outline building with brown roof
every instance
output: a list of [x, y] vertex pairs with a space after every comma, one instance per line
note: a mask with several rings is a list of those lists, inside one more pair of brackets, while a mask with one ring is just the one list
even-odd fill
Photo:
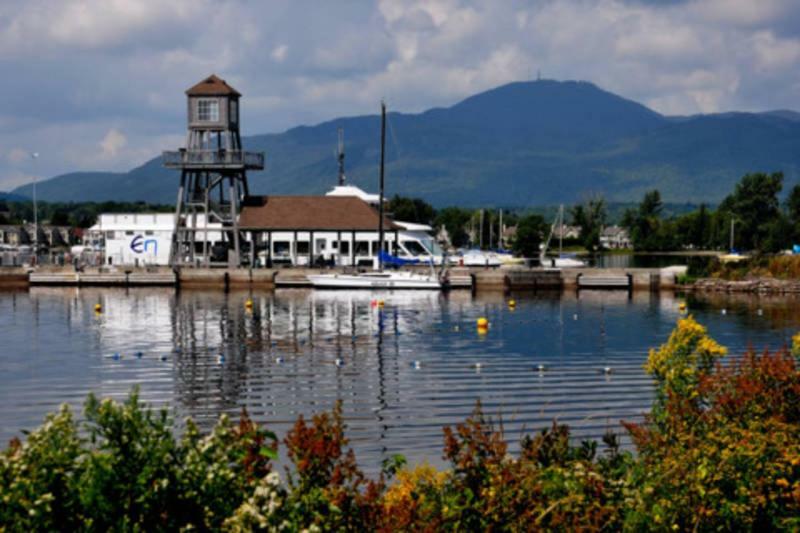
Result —
[[[248, 233], [250, 242], [255, 244], [251, 247], [251, 264], [290, 263], [296, 265], [334, 264], [350, 266], [359, 265], [371, 265], [378, 251], [378, 234], [379, 214], [377, 209], [360, 198], [353, 196], [261, 196], [250, 197], [244, 202], [238, 224], [240, 230]], [[400, 225], [385, 217], [384, 221], [385, 239], [384, 250], [396, 255], [416, 258], [420, 253], [418, 238], [412, 235]]]

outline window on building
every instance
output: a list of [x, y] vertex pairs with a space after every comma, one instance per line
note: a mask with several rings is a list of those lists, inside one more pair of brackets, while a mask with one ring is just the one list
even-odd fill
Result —
[[236, 101], [231, 99], [229, 107], [230, 122], [234, 123], [238, 123], [238, 106]]
[[309, 252], [309, 242], [307, 241], [298, 241], [296, 250], [297, 250], [296, 254], [308, 254]]
[[339, 244], [339, 252], [344, 255], [345, 255], [349, 254], [350, 250], [350, 242], [348, 241], [341, 241]]
[[106, 231], [106, 238], [109, 239], [114, 239], [115, 237], [114, 231]]
[[273, 244], [274, 255], [289, 255], [290, 251], [290, 241], [274, 241]]
[[126, 235], [130, 236], [134, 235], [134, 231], [130, 231], [130, 230], [125, 232]]
[[207, 122], [219, 122], [219, 101], [212, 99], [204, 99], [198, 101], [198, 113], [197, 115], [198, 121]]
[[370, 241], [356, 241], [355, 250], [356, 255], [370, 255]]
[[146, 236], [153, 236], [154, 232], [151, 230], [146, 230], [145, 233]]

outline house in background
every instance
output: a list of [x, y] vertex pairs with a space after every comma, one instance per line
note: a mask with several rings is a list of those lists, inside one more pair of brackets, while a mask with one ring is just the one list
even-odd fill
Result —
[[630, 237], [626, 229], [616, 225], [603, 228], [600, 237], [600, 243], [603, 248], [610, 249], [628, 249], [632, 247]]

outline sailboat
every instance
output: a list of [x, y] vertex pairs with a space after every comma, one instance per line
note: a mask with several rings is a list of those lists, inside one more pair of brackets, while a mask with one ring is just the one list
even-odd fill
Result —
[[325, 274], [310, 274], [306, 277], [314, 288], [381, 289], [422, 289], [441, 290], [445, 284], [444, 269], [441, 276], [437, 275], [432, 262], [430, 274], [417, 273], [406, 271], [385, 271], [383, 267], [386, 255], [383, 251], [384, 235], [384, 195], [386, 107], [384, 102], [381, 102], [381, 139], [380, 182], [378, 232], [379, 251], [376, 258], [377, 266], [376, 271], [348, 274], [343, 273]]
[[724, 254], [719, 256], [719, 260], [724, 263], [731, 263], [741, 261], [748, 258], [740, 253], [735, 249], [734, 245], [735, 223], [735, 219], [731, 217], [730, 236], [730, 250], [728, 254]]
[[[564, 255], [563, 250], [564, 207], [562, 203], [551, 228], [551, 231], [545, 244], [540, 254], [540, 263], [543, 267], [560, 268], [578, 268], [585, 267], [586, 263], [578, 259], [572, 255]], [[546, 255], [556, 227], [559, 227], [559, 253], [557, 257], [547, 257]]]

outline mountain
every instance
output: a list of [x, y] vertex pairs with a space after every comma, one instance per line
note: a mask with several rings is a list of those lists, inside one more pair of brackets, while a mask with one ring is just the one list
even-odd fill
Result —
[[30, 198], [16, 194], [4, 192], [0, 192], [0, 202], [20, 202], [29, 201]]
[[[524, 206], [574, 202], [592, 194], [603, 194], [609, 201], [637, 201], [646, 190], [659, 188], [666, 202], [719, 202], [744, 173], [756, 171], [785, 171], [787, 187], [800, 178], [800, 114], [785, 110], [762, 113], [733, 113], [666, 118], [642, 105], [603, 90], [588, 82], [542, 80], [509, 84], [472, 96], [448, 108], [435, 108], [419, 114], [390, 113], [387, 140], [387, 192], [422, 197], [435, 204]], [[345, 128], [347, 181], [373, 191], [377, 189], [380, 120], [377, 115], [336, 119], [313, 126], [296, 127], [282, 133], [250, 136], [242, 139], [247, 149], [266, 152], [267, 170], [249, 175], [252, 192], [262, 194], [320, 194], [336, 183], [335, 149], [338, 127]], [[155, 158], [127, 173], [70, 173], [38, 183], [37, 192], [43, 200], [137, 200], [172, 203], [176, 197], [178, 173], [161, 167], [160, 158]], [[12, 192], [29, 196], [29, 185]]]

